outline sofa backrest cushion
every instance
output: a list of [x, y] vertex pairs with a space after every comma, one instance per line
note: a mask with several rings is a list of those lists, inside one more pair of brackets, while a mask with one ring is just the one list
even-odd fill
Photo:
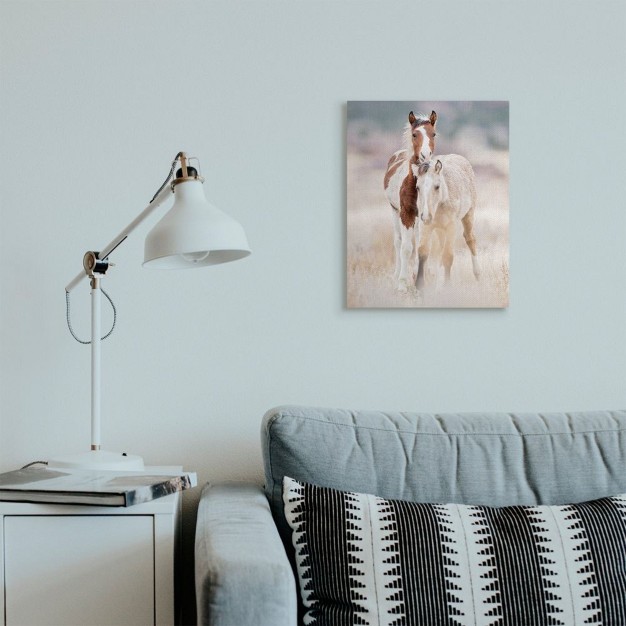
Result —
[[431, 503], [479, 504], [493, 506], [575, 503], [626, 492], [626, 410], [571, 413], [477, 413], [443, 414], [358, 411], [292, 406], [283, 406], [268, 411], [263, 420], [261, 436], [265, 471], [265, 489], [278, 527], [285, 541], [290, 544], [290, 531], [283, 513], [282, 482], [285, 475], [300, 481], [341, 490], [373, 494], [386, 498]]

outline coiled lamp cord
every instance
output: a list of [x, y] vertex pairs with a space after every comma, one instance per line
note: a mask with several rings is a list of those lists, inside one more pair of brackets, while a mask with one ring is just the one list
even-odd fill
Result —
[[[91, 344], [91, 340], [86, 341], [79, 338], [75, 333], [71, 324], [70, 305], [70, 293], [66, 291], [66, 319], [68, 328], [73, 338], [80, 344], [87, 345]], [[101, 337], [101, 340], [107, 339], [113, 332], [116, 324], [117, 316], [117, 310], [111, 298], [105, 290], [101, 289], [102, 294], [104, 295], [111, 305], [113, 313], [113, 320], [111, 328], [105, 335]]]

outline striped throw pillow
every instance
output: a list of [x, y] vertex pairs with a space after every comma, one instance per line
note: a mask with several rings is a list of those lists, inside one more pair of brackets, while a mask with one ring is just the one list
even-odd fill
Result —
[[387, 499], [314, 486], [285, 477], [283, 487], [285, 512], [292, 534], [306, 623], [318, 626], [358, 624], [365, 626], [529, 626], [626, 625], [626, 494], [564, 506], [512, 506], [498, 508], [452, 504], [426, 504]]

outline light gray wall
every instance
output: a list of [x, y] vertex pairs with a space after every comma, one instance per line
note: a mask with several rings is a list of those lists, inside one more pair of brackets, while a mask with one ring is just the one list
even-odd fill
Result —
[[[0, 237], [1, 369], [0, 471], [37, 459], [84, 449], [89, 439], [89, 350], [73, 342], [65, 328], [63, 287], [80, 268], [83, 251], [101, 246], [144, 207], [165, 176], [171, 159], [181, 148], [201, 158], [209, 197], [245, 225], [254, 253], [245, 261], [191, 273], [154, 273], [140, 269], [144, 230], [121, 247], [106, 286], [119, 306], [119, 330], [104, 344], [104, 444], [137, 453], [153, 464], [183, 463], [203, 480], [260, 479], [259, 423], [265, 409], [281, 403], [430, 411], [483, 410], [571, 410], [626, 407], [626, 281], [625, 130], [624, 98], [626, 11], [622, 2], [497, 2], [1, 2], [1, 233]], [[431, 99], [510, 99], [511, 125], [511, 302], [509, 310], [349, 310], [344, 309], [345, 169], [345, 102], [350, 99]], [[76, 328], [88, 333], [88, 289], [74, 294]], [[187, 497], [187, 519], [192, 522], [194, 496]]]

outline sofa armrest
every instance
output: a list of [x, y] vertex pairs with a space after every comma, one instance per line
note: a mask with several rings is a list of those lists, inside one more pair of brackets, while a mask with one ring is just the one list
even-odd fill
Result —
[[297, 626], [297, 588], [292, 569], [272, 517], [268, 502], [261, 488], [253, 485], [230, 485], [204, 486], [199, 505], [195, 543], [195, 578], [198, 624], [209, 626]]

